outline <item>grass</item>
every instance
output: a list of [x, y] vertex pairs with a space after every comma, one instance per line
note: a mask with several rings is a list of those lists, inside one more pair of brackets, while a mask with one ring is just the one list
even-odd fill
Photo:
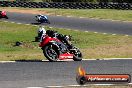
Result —
[[83, 17], [92, 18], [107, 19], [119, 20], [126, 21], [132, 21], [132, 10], [122, 10], [108, 9], [76, 9], [78, 10], [72, 9], [44, 9], [44, 11], [46, 11], [51, 14], [59, 15], [68, 16]]
[[[67, 16], [82, 17], [92, 18], [107, 19], [119, 20], [124, 21], [132, 21], [132, 10], [124, 10], [108, 9], [57, 9], [49, 8], [51, 9], [47, 8], [19, 8], [13, 7], [15, 8], [11, 7], [13, 8], [9, 7], [3, 7], [3, 8], [8, 9], [16, 9], [23, 10], [27, 11], [25, 10], [39, 11], [40, 13], [45, 12], [52, 15], [58, 15]], [[2, 7], [0, 8], [2, 9]]]
[[[132, 56], [132, 36], [117, 35], [105, 34], [89, 32], [77, 31], [69, 30], [58, 28], [52, 28], [52, 31], [53, 30], [57, 30], [59, 33], [72, 35], [72, 43], [76, 45], [76, 46], [80, 48], [83, 54], [84, 58], [89, 58], [87, 59], [95, 58], [93, 59], [100, 58], [120, 58], [122, 57], [127, 58], [131, 58]], [[17, 24], [13, 23], [5, 22], [0, 21], [0, 40], [1, 38], [0, 47], [0, 59], [1, 61], [10, 60], [41, 60], [46, 58], [43, 55], [42, 50], [38, 47], [38, 43], [32, 42], [37, 34], [36, 33], [38, 27], [34, 26], [21, 24]], [[23, 43], [21, 46], [14, 46], [16, 41], [19, 41]], [[46, 29], [51, 29], [47, 25]]]

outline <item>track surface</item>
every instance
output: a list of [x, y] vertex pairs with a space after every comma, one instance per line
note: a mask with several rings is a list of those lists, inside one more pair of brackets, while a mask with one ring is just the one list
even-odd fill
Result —
[[[54, 27], [75, 29], [86, 31], [90, 31], [97, 32], [106, 33], [119, 34], [132, 35], [132, 22], [128, 22], [112, 21], [102, 20], [92, 19], [80, 18], [72, 17], [68, 18], [70, 17], [57, 16], [59, 17], [55, 16], [48, 16], [51, 23], [50, 26]], [[16, 13], [11, 13], [9, 12], [7, 13], [10, 18], [10, 19], [7, 20], [10, 21], [22, 23], [28, 23], [26, 24], [36, 23], [35, 19], [35, 15], [34, 14], [30, 14]]]
[[76, 80], [76, 73], [79, 66], [81, 66], [85, 69], [88, 74], [92, 73], [96, 74], [97, 73], [108, 74], [112, 73], [113, 74], [121, 74], [123, 73], [132, 75], [132, 60], [92, 60], [88, 61], [84, 61], [78, 62], [73, 61], [67, 62], [40, 62], [25, 62], [7, 63], [0, 63], [0, 87], [3, 88], [20, 88], [37, 87], [54, 86], [58, 85], [60, 86], [73, 85], [77, 85]]

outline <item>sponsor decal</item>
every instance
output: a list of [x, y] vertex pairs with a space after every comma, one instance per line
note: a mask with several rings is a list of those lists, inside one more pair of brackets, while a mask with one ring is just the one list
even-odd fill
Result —
[[68, 59], [72, 59], [73, 58], [73, 54], [64, 53], [66, 54], [61, 54], [59, 57], [60, 60]]
[[130, 83], [131, 81], [131, 76], [128, 74], [87, 74], [85, 70], [81, 67], [79, 67], [78, 70], [76, 79], [78, 84], [83, 85], [87, 83], [109, 83], [116, 84], [119, 83], [117, 84], [122, 83]]

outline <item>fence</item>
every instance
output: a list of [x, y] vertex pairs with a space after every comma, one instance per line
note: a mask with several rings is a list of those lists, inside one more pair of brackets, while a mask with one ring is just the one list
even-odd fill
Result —
[[77, 3], [73, 2], [75, 3], [68, 2], [62, 3], [64, 2], [50, 2], [52, 3], [44, 2], [20, 2], [12, 1], [14, 2], [4, 1], [0, 1], [0, 7], [18, 7], [33, 8], [56, 8], [60, 9], [58, 8], [67, 9], [117, 9], [128, 10], [132, 10], [132, 3], [102, 3], [104, 2], [100, 3], [87, 3], [79, 2], [81, 3], [77, 2], [79, 3], [75, 2]]

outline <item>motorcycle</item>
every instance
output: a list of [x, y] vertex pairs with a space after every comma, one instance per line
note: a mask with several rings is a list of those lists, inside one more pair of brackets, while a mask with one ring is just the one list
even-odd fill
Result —
[[75, 61], [81, 61], [82, 59], [82, 54], [79, 49], [80, 48], [78, 48], [74, 46], [72, 46], [72, 49], [68, 49], [67, 45], [66, 45], [57, 38], [53, 37], [49, 37], [48, 35], [45, 35], [42, 41], [41, 43], [40, 41], [39, 48], [40, 46], [43, 51], [44, 56], [50, 61], [52, 62], [55, 61], [69, 59], [73, 59]]
[[0, 18], [4, 18], [8, 19], [8, 17], [5, 11], [0, 11]]
[[37, 23], [38, 21], [41, 25], [41, 23], [46, 23], [50, 24], [50, 21], [49, 21], [47, 16], [38, 15], [36, 16], [35, 16]]

